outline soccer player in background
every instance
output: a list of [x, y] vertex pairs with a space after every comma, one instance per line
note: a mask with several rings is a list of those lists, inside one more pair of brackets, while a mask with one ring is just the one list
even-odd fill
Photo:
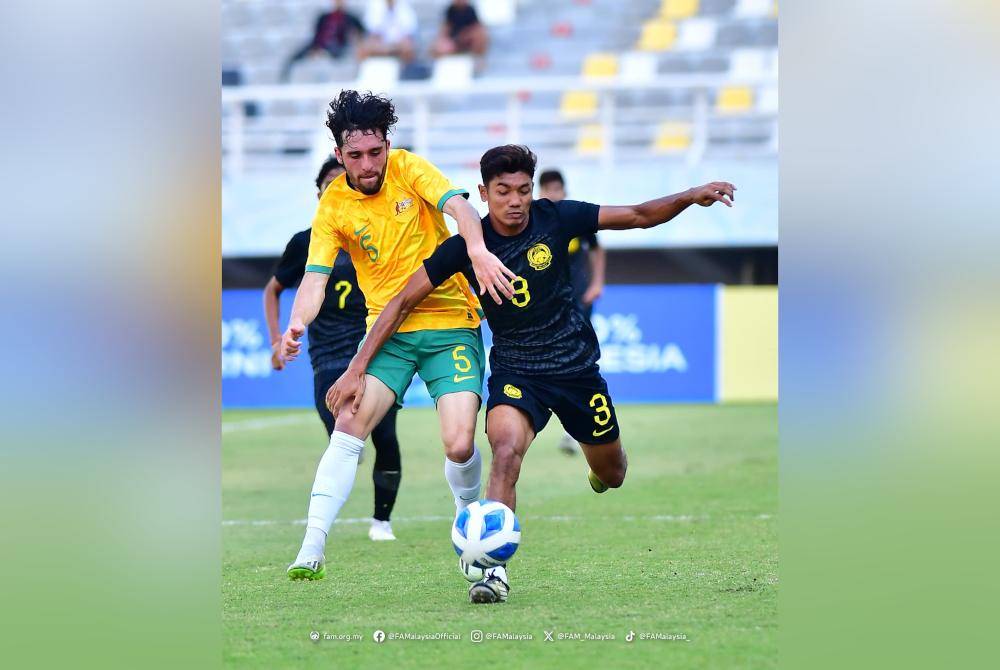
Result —
[[[450, 236], [441, 212], [456, 218], [460, 234], [467, 236], [478, 283], [497, 304], [513, 295], [509, 271], [485, 248], [479, 214], [466, 200], [468, 192], [453, 185], [427, 160], [403, 150], [391, 150], [388, 136], [397, 119], [390, 99], [346, 89], [330, 105], [327, 122], [336, 143], [335, 154], [346, 170], [325, 189], [313, 223], [307, 262], [280, 350], [287, 361], [299, 356], [301, 335], [319, 313], [338, 251], [348, 250], [366, 299], [369, 328], [383, 308], [441, 242]], [[424, 380], [437, 408], [445, 454], [444, 471], [458, 511], [480, 497], [481, 458], [473, 442], [476, 416], [481, 400], [485, 356], [480, 329], [479, 301], [463, 275], [442, 282], [410, 316], [367, 367], [368, 393], [358, 411], [337, 419], [330, 443], [317, 468], [309, 505], [307, 527], [301, 548], [287, 572], [291, 579], [321, 579], [325, 574], [325, 549], [328, 530], [351, 492], [364, 439], [394, 405], [399, 406], [415, 372]]]
[[[600, 247], [596, 233], [573, 238], [568, 244], [570, 279], [575, 299], [587, 320], [591, 319], [594, 303], [603, 293], [605, 278], [606, 258], [604, 249]], [[543, 171], [539, 176], [539, 196], [554, 202], [560, 202], [566, 198], [565, 182], [561, 172], [555, 169]], [[564, 429], [563, 436], [558, 444], [558, 448], [569, 455], [580, 453], [580, 448], [576, 440]]]
[[[487, 433], [494, 456], [486, 496], [516, 509], [515, 486], [527, 449], [554, 412], [573, 437], [579, 442], [590, 467], [589, 484], [597, 494], [623, 485], [627, 464], [614, 406], [597, 363], [600, 353], [596, 333], [575, 304], [569, 274], [568, 244], [571, 239], [600, 231], [655, 227], [672, 219], [694, 203], [706, 207], [720, 201], [730, 207], [736, 187], [726, 182], [715, 182], [633, 206], [605, 206], [575, 201], [532, 200], [536, 156], [525, 146], [505, 145], [488, 150], [481, 159], [480, 195], [490, 210], [481, 223], [485, 245], [515, 274], [513, 295], [500, 305], [484, 301], [483, 308], [494, 336], [490, 358], [491, 374], [488, 384]], [[425, 261], [403, 288], [383, 309], [345, 373], [327, 393], [335, 417], [349, 417], [366, 399], [365, 373], [383, 345], [435, 289], [459, 272], [476, 285], [465, 240], [458, 235], [447, 240]], [[488, 569], [484, 578], [469, 588], [471, 602], [486, 603], [506, 601], [510, 585], [504, 566]]]
[[[308, 326], [309, 356], [314, 374], [314, 403], [329, 437], [334, 432], [335, 421], [325, 402], [326, 391], [345, 370], [365, 333], [367, 312], [364, 295], [359, 288], [355, 271], [348, 254], [343, 252], [336, 257], [321, 308], [315, 320]], [[394, 406], [372, 431], [371, 436], [376, 453], [372, 476], [374, 487], [374, 510], [368, 536], [374, 541], [396, 540], [389, 522], [401, 479], [401, 461], [396, 429], [396, 410]], [[278, 372], [286, 365], [280, 350], [282, 332], [279, 327], [280, 295], [287, 288], [297, 286], [303, 278], [309, 245], [311, 228], [295, 234], [288, 243], [285, 250], [264, 290], [264, 311], [272, 348], [272, 367]], [[321, 197], [327, 186], [345, 170], [332, 155], [322, 165], [316, 179], [317, 197]]]

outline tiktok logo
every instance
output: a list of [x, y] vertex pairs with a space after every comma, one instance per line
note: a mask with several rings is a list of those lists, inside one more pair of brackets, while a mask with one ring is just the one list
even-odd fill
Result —
[[634, 631], [630, 630], [626, 636], [625, 638], [626, 642], [630, 643], [634, 641], [635, 637]]

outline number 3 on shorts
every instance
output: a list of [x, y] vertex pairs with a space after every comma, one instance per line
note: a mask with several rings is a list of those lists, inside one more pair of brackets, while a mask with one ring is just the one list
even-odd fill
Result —
[[455, 367], [458, 372], [465, 373], [469, 372], [472, 368], [472, 364], [469, 358], [463, 355], [462, 352], [466, 350], [466, 345], [461, 345], [454, 348], [452, 352], [452, 356], [455, 361]]
[[608, 406], [607, 398], [603, 394], [597, 393], [590, 399], [589, 406], [595, 409], [594, 421], [600, 426], [604, 426], [611, 420], [611, 412]]

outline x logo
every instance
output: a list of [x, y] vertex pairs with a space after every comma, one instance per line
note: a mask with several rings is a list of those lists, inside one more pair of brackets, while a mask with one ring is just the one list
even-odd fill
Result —
[[554, 642], [552, 635], [553, 631], [543, 631], [545, 637], [544, 641], [547, 641]]

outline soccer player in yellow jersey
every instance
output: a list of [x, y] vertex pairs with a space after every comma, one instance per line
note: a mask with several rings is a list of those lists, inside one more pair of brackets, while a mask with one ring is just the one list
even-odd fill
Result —
[[[335, 155], [347, 171], [332, 182], [322, 196], [313, 224], [307, 264], [281, 344], [286, 361], [300, 354], [300, 338], [323, 304], [326, 283], [339, 249], [347, 250], [356, 269], [359, 286], [366, 297], [369, 329], [382, 310], [434, 250], [450, 236], [441, 213], [452, 215], [467, 242], [478, 282], [497, 304], [513, 295], [512, 274], [484, 245], [479, 214], [467, 200], [468, 192], [451, 184], [431, 162], [404, 150], [391, 150], [387, 135], [397, 120], [391, 100], [346, 89], [331, 103], [327, 121], [336, 143]], [[480, 497], [481, 458], [473, 440], [486, 363], [480, 330], [479, 301], [465, 277], [457, 274], [437, 287], [410, 315], [369, 366], [364, 381], [367, 390], [357, 412], [344, 412], [338, 419], [328, 447], [319, 464], [312, 490], [305, 536], [300, 551], [288, 570], [290, 579], [321, 579], [325, 574], [325, 544], [330, 527], [350, 493], [365, 438], [393, 405], [399, 406], [415, 372], [425, 381], [438, 410], [445, 455], [445, 475], [459, 511]]]

